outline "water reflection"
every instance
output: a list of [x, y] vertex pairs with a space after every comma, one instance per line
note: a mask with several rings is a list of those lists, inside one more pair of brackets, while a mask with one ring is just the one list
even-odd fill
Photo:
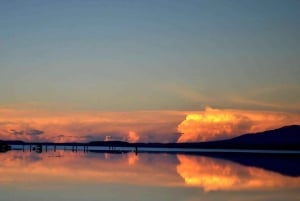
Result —
[[180, 163], [177, 167], [177, 172], [184, 180], [187, 185], [191, 185], [198, 186], [202, 188], [206, 191], [217, 190], [256, 190], [264, 188], [265, 189], [277, 189], [285, 187], [293, 188], [300, 187], [300, 177], [290, 177], [279, 174], [271, 171], [267, 171], [260, 168], [243, 166], [239, 164], [223, 160], [206, 157], [191, 156], [181, 155], [177, 155]]
[[48, 181], [60, 179], [66, 181], [72, 181], [76, 182], [81, 181], [86, 181], [94, 183], [109, 183], [113, 182], [122, 183], [133, 183], [154, 184], [169, 185], [178, 184], [181, 180], [176, 174], [175, 166], [177, 161], [175, 156], [171, 157], [163, 154], [158, 157], [154, 155], [143, 154], [137, 155], [135, 153], [121, 154], [97, 153], [91, 153], [64, 151], [46, 152], [39, 154], [32, 152], [11, 151], [0, 155], [0, 159], [2, 162], [0, 166], [1, 182], [6, 181], [22, 181], [46, 179]]
[[[67, 186], [77, 184], [88, 186], [89, 191], [93, 186], [108, 185], [119, 186], [119, 190], [129, 186], [134, 186], [148, 190], [154, 187], [158, 189], [162, 193], [170, 193], [170, 188], [174, 190], [175, 194], [181, 192], [182, 200], [185, 200], [192, 195], [201, 193], [201, 196], [211, 196], [214, 194], [203, 194], [200, 192], [236, 192], [245, 191], [250, 192], [267, 190], [269, 192], [275, 192], [279, 190], [281, 193], [300, 188], [300, 179], [299, 175], [288, 176], [281, 173], [264, 169], [257, 166], [245, 165], [231, 161], [218, 158], [196, 155], [156, 154], [142, 153], [137, 155], [133, 152], [122, 154], [79, 152], [57, 150], [40, 153], [25, 151], [11, 151], [0, 154], [0, 187], [9, 186], [30, 189], [42, 188], [40, 186], [57, 187], [63, 192]], [[294, 192], [288, 196], [298, 197], [299, 193]], [[144, 195], [140, 195], [141, 200], [145, 200]], [[169, 200], [176, 199], [176, 197], [164, 199]]]

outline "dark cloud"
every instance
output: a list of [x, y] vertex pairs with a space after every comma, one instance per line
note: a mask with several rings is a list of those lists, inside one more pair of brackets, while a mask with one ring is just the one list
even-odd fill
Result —
[[11, 132], [11, 133], [15, 135], [23, 135], [24, 133], [24, 131], [20, 130], [22, 131], [18, 131], [13, 129], [9, 131]]
[[44, 133], [45, 132], [40, 130], [34, 129], [30, 129], [32, 130], [28, 130], [25, 132], [27, 135], [31, 135], [35, 136], [40, 135]]
[[35, 129], [25, 130], [19, 130], [11, 129], [10, 132], [11, 134], [16, 135], [29, 135], [36, 136], [40, 135], [44, 133], [44, 131], [39, 130]]

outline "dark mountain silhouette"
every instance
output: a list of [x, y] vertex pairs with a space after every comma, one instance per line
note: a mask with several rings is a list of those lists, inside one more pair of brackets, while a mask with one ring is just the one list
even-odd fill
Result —
[[290, 126], [286, 126], [278, 129], [266, 131], [260, 133], [254, 134], [248, 134], [231, 139], [238, 142], [244, 142], [260, 144], [266, 142], [270, 144], [287, 144], [300, 143], [300, 126], [298, 125], [294, 125]]
[[221, 159], [231, 161], [245, 166], [261, 168], [266, 170], [271, 171], [287, 176], [296, 177], [300, 177], [300, 159], [299, 154], [282, 154], [278, 153], [274, 154], [260, 153], [230, 153], [226, 152], [222, 153], [221, 152], [215, 153], [211, 152], [209, 153], [197, 153], [196, 155], [200, 156], [204, 156]]
[[219, 141], [212, 142], [208, 142], [208, 144], [213, 145], [218, 145], [225, 148], [252, 149], [280, 149], [291, 150], [300, 149], [300, 125], [290, 125], [292, 126], [287, 126], [277, 129], [251, 134], [245, 134], [231, 139]]

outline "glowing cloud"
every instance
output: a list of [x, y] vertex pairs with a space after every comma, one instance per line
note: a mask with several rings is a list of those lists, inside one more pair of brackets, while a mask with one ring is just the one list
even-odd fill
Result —
[[171, 141], [175, 142], [179, 136], [175, 136], [177, 124], [183, 119], [185, 114], [183, 112], [169, 111], [143, 111], [121, 112], [81, 112], [46, 111], [11, 109], [0, 108], [0, 139], [11, 140], [21, 140], [28, 141], [32, 140], [39, 141], [52, 141], [59, 142], [82, 141], [105, 140], [109, 135], [109, 140], [127, 140], [131, 142], [143, 141], [147, 142], [151, 141], [158, 142]]
[[[106, 136], [110, 136], [110, 140], [127, 140], [131, 142], [177, 142], [197, 141], [212, 140], [232, 137], [241, 134], [252, 132], [257, 132], [272, 129], [291, 124], [300, 124], [300, 115], [276, 112], [256, 111], [231, 110], [208, 108], [202, 111], [142, 111], [120, 112], [70, 112], [58, 111], [9, 109], [0, 107], [0, 139], [10, 140], [67, 142], [74, 141], [86, 141], [105, 140]], [[181, 137], [178, 133], [182, 133]]]
[[281, 126], [300, 123], [300, 119], [299, 115], [290, 114], [274, 112], [258, 111], [229, 110], [224, 110], [209, 108], [207, 108], [203, 111], [187, 114], [185, 120], [180, 123], [177, 128], [178, 132], [183, 133], [178, 140], [178, 142], [199, 141], [203, 141], [221, 139], [233, 137], [237, 135], [247, 133], [251, 133], [277, 128]]
[[139, 141], [140, 137], [139, 136], [136, 132], [132, 131], [129, 131], [128, 136], [128, 142], [133, 142], [131, 143]]

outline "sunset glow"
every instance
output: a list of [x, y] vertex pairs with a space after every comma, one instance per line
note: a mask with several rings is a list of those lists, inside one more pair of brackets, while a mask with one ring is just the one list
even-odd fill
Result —
[[247, 133], [252, 133], [264, 131], [269, 129], [273, 129], [281, 127], [286, 125], [293, 124], [300, 124], [300, 116], [298, 115], [285, 113], [262, 111], [248, 111], [238, 110], [214, 109], [208, 107], [203, 111], [187, 114], [185, 119], [177, 127], [178, 131], [182, 134], [178, 140], [178, 142], [188, 142], [203, 141], [219, 139], [224, 139]]
[[230, 138], [241, 134], [257, 132], [277, 128], [290, 124], [300, 124], [300, 116], [295, 114], [263, 111], [252, 111], [221, 109], [217, 109], [209, 107], [201, 111], [143, 111], [121, 112], [57, 112], [33, 110], [8, 109], [0, 108], [0, 139], [13, 140], [66, 142], [77, 141], [83, 142], [101, 140], [119, 140], [131, 142], [194, 142]]
[[261, 201], [272, 200], [299, 201], [300, 195], [300, 95], [300, 0], [45, 0], [0, 0], [0, 201], [92, 201], [107, 200], [136, 201]]
[[34, 141], [48, 141], [61, 142], [82, 141], [105, 140], [108, 136], [110, 140], [119, 140], [132, 142], [141, 141], [176, 141], [178, 136], [176, 134], [176, 126], [184, 117], [184, 113], [173, 111], [157, 111], [117, 112], [58, 112], [42, 111], [26, 110], [4, 109], [0, 110], [0, 139]]

